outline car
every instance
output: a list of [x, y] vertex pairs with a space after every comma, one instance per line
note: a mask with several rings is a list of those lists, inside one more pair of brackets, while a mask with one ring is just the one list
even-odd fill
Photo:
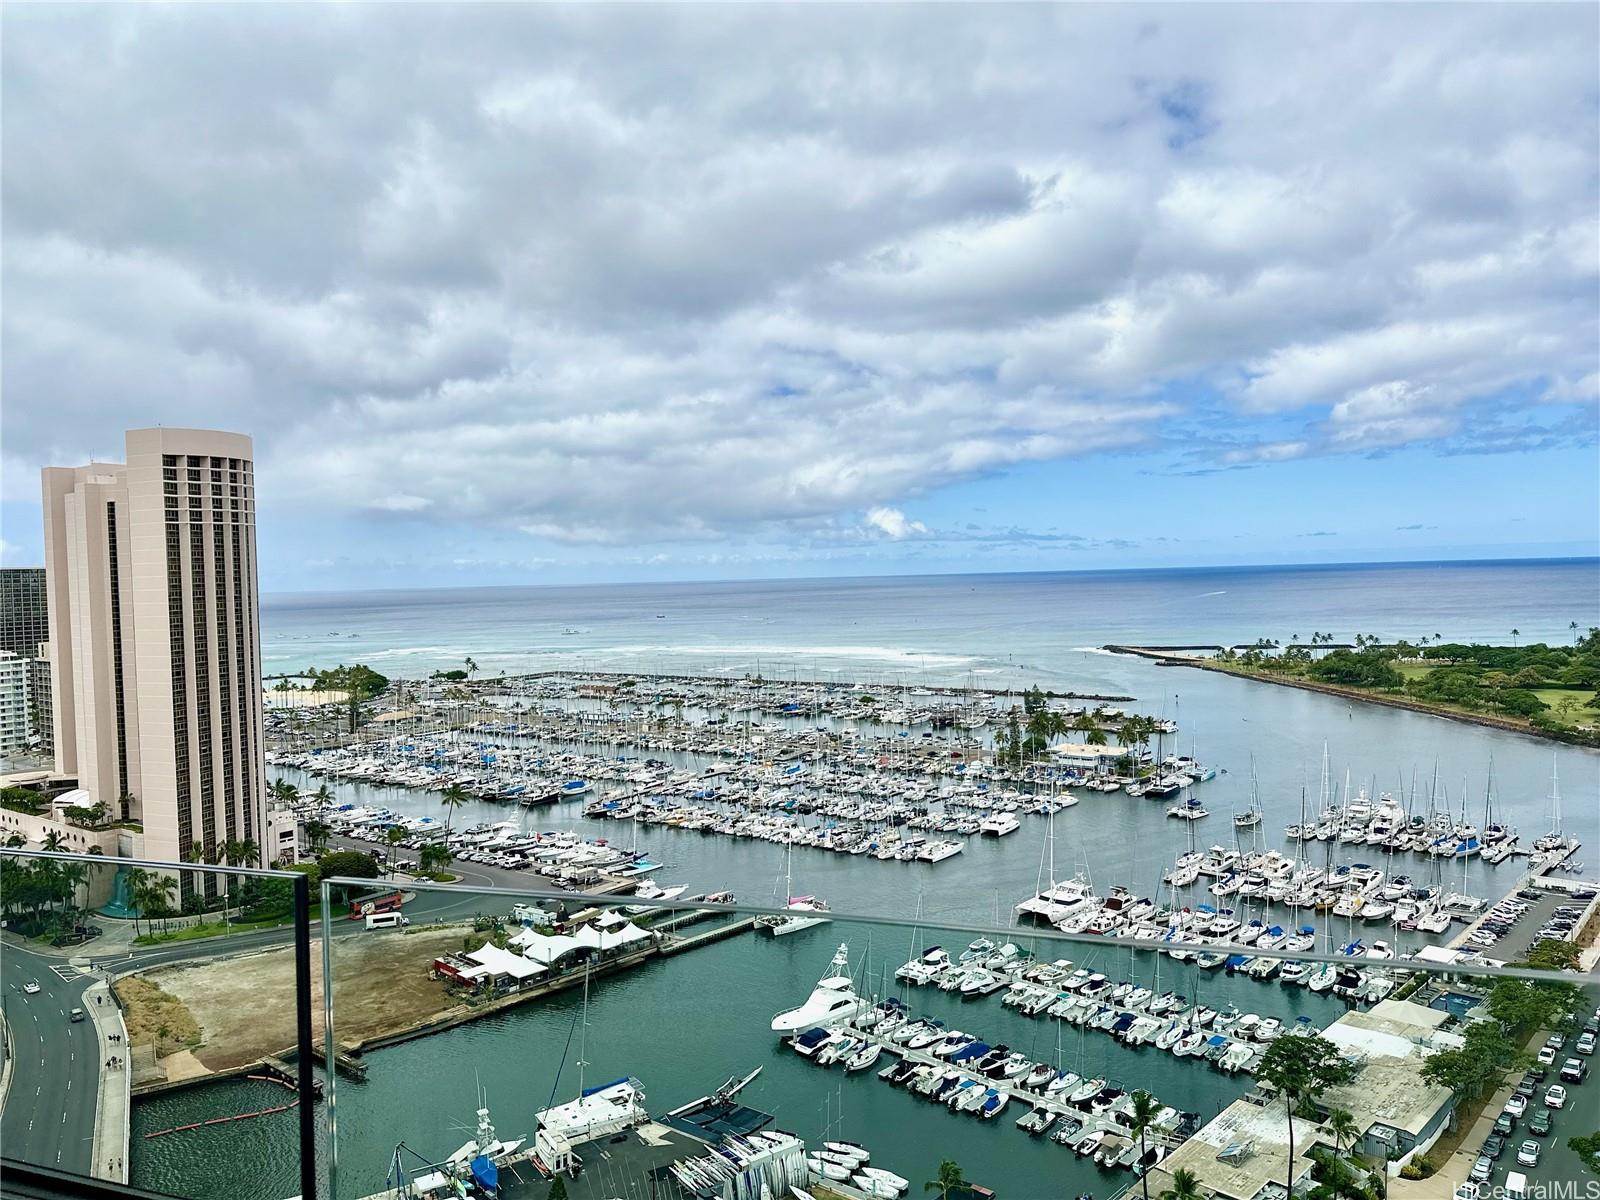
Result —
[[1567, 1097], [1567, 1092], [1565, 1087], [1558, 1083], [1547, 1088], [1544, 1098], [1544, 1103], [1547, 1108], [1558, 1109], [1564, 1108]]
[[1537, 901], [1543, 898], [1543, 893], [1531, 888], [1525, 888], [1515, 893], [1518, 898], [1533, 901]]
[[1546, 1040], [1544, 1045], [1559, 1050], [1564, 1049], [1566, 1042], [1565, 1036], [1558, 1032], [1550, 1035]]
[[1469, 1180], [1458, 1185], [1452, 1195], [1452, 1200], [1482, 1200], [1483, 1192], [1476, 1182]]
[[85, 1021], [85, 1014], [81, 1008], [74, 1008], [70, 1011], [69, 1020], [73, 1023]]
[[1493, 1126], [1494, 1133], [1504, 1137], [1509, 1137], [1514, 1134], [1516, 1127], [1516, 1119], [1508, 1112], [1502, 1112], [1496, 1119]]
[[1528, 1097], [1514, 1092], [1507, 1100], [1503, 1110], [1515, 1118], [1520, 1118], [1525, 1115], [1528, 1104]]
[[1578, 1058], [1569, 1058], [1563, 1064], [1558, 1075], [1563, 1082], [1580, 1083], [1587, 1075], [1587, 1064]]
[[1539, 1163], [1541, 1148], [1540, 1143], [1534, 1140], [1527, 1140], [1522, 1143], [1517, 1154], [1517, 1161], [1520, 1166], [1536, 1167]]
[[1485, 1156], [1479, 1156], [1475, 1162], [1469, 1174], [1469, 1181], [1478, 1182], [1487, 1182], [1493, 1175], [1493, 1162]]
[[1596, 1047], [1596, 1034], [1586, 1030], [1578, 1039], [1574, 1048], [1579, 1055], [1587, 1056], [1592, 1055]]
[[1515, 1090], [1517, 1094], [1531, 1100], [1537, 1092], [1537, 1082], [1529, 1078], [1525, 1077], [1516, 1084]]
[[1491, 1134], [1485, 1140], [1480, 1150], [1481, 1154], [1493, 1160], [1498, 1160], [1504, 1150], [1506, 1143], [1505, 1138], [1499, 1134]]
[[41, 990], [40, 984], [36, 981], [31, 980], [24, 984], [23, 991], [27, 994], [38, 994]]
[[1525, 1077], [1538, 1080], [1542, 1082], [1548, 1077], [1548, 1065], [1535, 1063], [1527, 1071]]
[[1544, 1108], [1536, 1112], [1530, 1123], [1529, 1132], [1536, 1136], [1542, 1137], [1548, 1135], [1553, 1127], [1553, 1120], [1550, 1109]]
[[1543, 1065], [1552, 1065], [1556, 1057], [1556, 1049], [1550, 1046], [1544, 1046], [1537, 1052], [1536, 1061]]

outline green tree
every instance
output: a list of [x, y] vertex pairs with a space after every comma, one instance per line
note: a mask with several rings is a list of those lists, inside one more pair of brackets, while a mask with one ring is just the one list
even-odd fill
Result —
[[940, 1162], [936, 1179], [925, 1182], [924, 1190], [938, 1193], [942, 1200], [948, 1200], [952, 1193], [964, 1191], [970, 1185], [963, 1177], [959, 1164], [953, 1160], [946, 1159]]
[[139, 923], [147, 895], [147, 885], [152, 872], [145, 868], [131, 867], [126, 870], [124, 878], [127, 893], [133, 913], [135, 938], [139, 937]]
[[1327, 1131], [1334, 1139], [1336, 1148], [1342, 1153], [1357, 1140], [1361, 1132], [1357, 1126], [1351, 1113], [1342, 1109], [1334, 1109], [1328, 1113], [1323, 1124]]
[[477, 673], [479, 669], [478, 665], [471, 656], [467, 656], [464, 661], [464, 666], [469, 677]]
[[1337, 1046], [1321, 1035], [1281, 1037], [1271, 1043], [1256, 1071], [1257, 1077], [1275, 1087], [1284, 1099], [1288, 1125], [1288, 1155], [1285, 1187], [1288, 1194], [1294, 1194], [1294, 1112], [1303, 1102], [1314, 1099], [1329, 1087], [1342, 1085], [1353, 1081], [1357, 1071], [1356, 1066], [1343, 1058]]
[[446, 808], [447, 816], [447, 822], [445, 832], [445, 841], [449, 840], [452, 820], [455, 809], [466, 803], [468, 799], [467, 792], [457, 783], [451, 783], [441, 794], [440, 804]]
[[1421, 1071], [1424, 1081], [1449, 1088], [1462, 1098], [1476, 1098], [1498, 1084], [1512, 1069], [1521, 1067], [1530, 1061], [1514, 1040], [1508, 1036], [1498, 1021], [1479, 1021], [1466, 1026], [1463, 1047], [1438, 1051], [1423, 1060]]
[[[1160, 1110], [1160, 1105], [1151, 1094], [1140, 1088], [1133, 1093], [1130, 1114], [1131, 1119], [1129, 1127], [1130, 1134], [1139, 1140], [1141, 1162], [1147, 1151], [1147, 1132]], [[1141, 1187], [1144, 1200], [1149, 1200], [1148, 1171], [1141, 1171]]]
[[1592, 1134], [1569, 1138], [1567, 1145], [1577, 1155], [1591, 1173], [1600, 1174], [1600, 1131]]
[[1179, 1168], [1173, 1172], [1173, 1185], [1160, 1194], [1159, 1200], [1206, 1200], [1200, 1189], [1198, 1177], [1191, 1171], [1185, 1168]]
[[564, 1178], [558, 1174], [554, 1179], [547, 1195], [547, 1200], [569, 1200]]
[[452, 860], [452, 855], [448, 846], [438, 843], [430, 843], [423, 846], [419, 855], [419, 865], [422, 870], [429, 873], [433, 873], [441, 871], [448, 867]]
[[308, 848], [314, 853], [325, 849], [332, 832], [332, 826], [317, 818], [309, 818], [303, 826]]
[[1577, 970], [1580, 961], [1581, 948], [1575, 943], [1558, 939], [1542, 939], [1529, 949], [1526, 959], [1526, 966], [1546, 970]]
[[382, 872], [372, 854], [360, 851], [350, 850], [329, 852], [320, 857], [317, 863], [318, 873], [321, 878], [336, 876], [359, 878], [379, 878]]

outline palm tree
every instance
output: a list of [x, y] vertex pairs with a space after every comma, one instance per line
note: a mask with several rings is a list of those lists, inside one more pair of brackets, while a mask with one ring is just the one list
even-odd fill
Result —
[[964, 1180], [959, 1164], [953, 1160], [942, 1160], [939, 1166], [937, 1179], [925, 1182], [924, 1191], [938, 1191], [942, 1200], [948, 1200], [952, 1192], [958, 1192], [968, 1188], [968, 1183]]
[[222, 851], [223, 859], [228, 866], [245, 867], [258, 865], [260, 856], [260, 847], [253, 839], [236, 840], [225, 842]]
[[162, 927], [165, 932], [165, 913], [171, 910], [173, 895], [178, 889], [178, 881], [170, 875], [153, 873], [147, 885], [149, 895], [152, 906], [162, 910]]
[[469, 677], [475, 674], [479, 669], [478, 665], [471, 656], [467, 656], [464, 661], [464, 665]]
[[58, 877], [61, 885], [66, 889], [69, 902], [74, 908], [81, 907], [77, 903], [77, 894], [80, 888], [85, 888], [90, 878], [89, 867], [80, 863], [67, 863], [60, 866]]
[[66, 849], [65, 842], [58, 830], [50, 830], [43, 839], [43, 849], [47, 851], [58, 852]]
[[1205, 1200], [1199, 1188], [1199, 1179], [1191, 1170], [1179, 1168], [1173, 1172], [1173, 1186], [1163, 1191], [1158, 1200]]
[[1520, 630], [1514, 627], [1511, 631], [1514, 648], [1517, 644], [1517, 640], [1520, 635]]
[[1324, 1122], [1324, 1126], [1334, 1139], [1336, 1148], [1342, 1153], [1361, 1135], [1353, 1117], [1347, 1110], [1335, 1109], [1329, 1113]]
[[1288, 1153], [1285, 1186], [1286, 1195], [1294, 1193], [1294, 1112], [1303, 1102], [1322, 1094], [1327, 1088], [1352, 1082], [1356, 1073], [1356, 1066], [1343, 1058], [1337, 1045], [1318, 1034], [1276, 1039], [1271, 1044], [1255, 1070], [1256, 1078], [1275, 1087], [1284, 1100], [1288, 1129]]
[[448, 843], [453, 812], [457, 807], [467, 802], [468, 798], [463, 788], [457, 783], [453, 783], [441, 793], [441, 803], [447, 810], [447, 822], [444, 840]]
[[313, 850], [319, 850], [325, 847], [332, 830], [330, 825], [316, 818], [306, 820], [303, 827], [309, 847]]
[[[1147, 1151], [1146, 1140], [1146, 1132], [1161, 1109], [1158, 1103], [1147, 1091], [1141, 1089], [1134, 1092], [1132, 1098], [1130, 1133], [1137, 1137], [1139, 1142], [1141, 1163]], [[1145, 1200], [1149, 1200], [1148, 1171], [1142, 1171], [1141, 1176], [1142, 1193]]]
[[153, 873], [144, 868], [132, 867], [127, 869], [125, 876], [128, 897], [133, 907], [135, 939], [139, 936], [139, 921], [146, 903], [148, 882]]

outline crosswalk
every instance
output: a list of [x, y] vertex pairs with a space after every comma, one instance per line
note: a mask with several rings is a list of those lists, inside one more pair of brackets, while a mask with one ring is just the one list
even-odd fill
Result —
[[51, 964], [48, 969], [65, 982], [71, 983], [79, 981], [83, 974], [76, 968], [69, 965]]

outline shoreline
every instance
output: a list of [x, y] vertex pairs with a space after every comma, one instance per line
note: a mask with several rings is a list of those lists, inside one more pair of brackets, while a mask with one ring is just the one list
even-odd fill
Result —
[[1211, 661], [1173, 652], [1169, 649], [1109, 644], [1102, 648], [1112, 653], [1142, 658], [1165, 666], [1178, 666], [1204, 670], [1247, 681], [1290, 687], [1337, 697], [1524, 735], [1592, 751], [1600, 748], [1578, 734], [1542, 729], [1517, 719], [1436, 707], [1410, 697], [1383, 695], [1341, 685], [1289, 677], [1260, 675], [1232, 669]]

